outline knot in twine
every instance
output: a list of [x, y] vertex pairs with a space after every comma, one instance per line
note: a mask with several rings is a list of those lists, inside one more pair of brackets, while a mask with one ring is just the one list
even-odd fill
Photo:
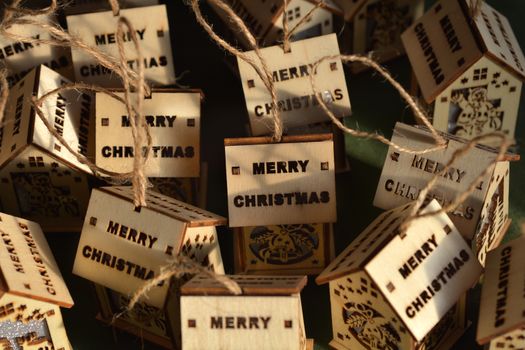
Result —
[[168, 263], [168, 264], [160, 268], [160, 274], [142, 285], [138, 290], [133, 293], [127, 306], [124, 310], [115, 317], [117, 318], [124, 313], [131, 311], [139, 301], [141, 298], [145, 297], [150, 290], [161, 283], [168, 281], [173, 277], [180, 278], [184, 275], [189, 274], [193, 275], [202, 274], [206, 275], [224, 285], [228, 289], [231, 294], [236, 295], [242, 294], [242, 290], [237, 282], [224, 275], [220, 275], [213, 272], [188, 257], [183, 255], [179, 255]]

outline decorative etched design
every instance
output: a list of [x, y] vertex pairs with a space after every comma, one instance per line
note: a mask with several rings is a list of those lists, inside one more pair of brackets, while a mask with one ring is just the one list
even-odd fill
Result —
[[367, 30], [366, 34], [367, 40], [366, 51], [377, 51], [394, 46], [400, 45], [400, 38], [403, 31], [411, 25], [412, 19], [409, 5], [400, 6], [393, 0], [378, 1], [368, 6], [366, 16], [367, 22]]
[[[58, 186], [54, 185], [49, 172], [21, 172], [19, 173], [11, 173], [11, 178], [17, 198], [22, 216], [75, 217], [80, 217], [80, 207], [76, 198], [71, 195], [71, 188], [64, 186]], [[56, 175], [60, 177], [65, 176], [71, 176], [71, 172], [67, 170]]]
[[486, 259], [486, 254], [489, 250], [494, 248], [496, 242], [503, 233], [502, 230], [507, 219], [507, 214], [505, 213], [504, 192], [504, 186], [505, 176], [500, 181], [495, 192], [492, 196], [491, 200], [487, 203], [489, 206], [486, 216], [480, 221], [479, 225], [481, 229], [476, 231], [479, 233], [475, 236], [476, 252], [478, 256], [478, 259], [483, 266]]
[[461, 137], [471, 138], [476, 136], [494, 131], [500, 131], [502, 128], [504, 113], [501, 107], [501, 99], [490, 99], [488, 95], [488, 89], [487, 85], [481, 85], [472, 87], [453, 90], [451, 94], [451, 101], [449, 115], [449, 124], [448, 128], [450, 133]]
[[342, 311], [344, 322], [349, 326], [348, 330], [364, 345], [371, 349], [386, 350], [400, 350], [398, 344], [401, 339], [399, 334], [383, 315], [371, 306], [363, 303], [349, 302], [344, 304]]
[[298, 263], [307, 259], [312, 256], [319, 245], [319, 236], [314, 226], [307, 224], [298, 224], [294, 225], [279, 225], [272, 228], [264, 226], [258, 226], [253, 229], [249, 236], [250, 240], [249, 246], [253, 254], [264, 263], [271, 264], [281, 265]]
[[111, 298], [112, 310], [116, 315], [118, 312], [120, 318], [138, 326], [148, 331], [161, 336], [168, 337], [167, 330], [167, 323], [164, 311], [143, 302], [138, 302], [132, 310], [122, 313], [121, 311], [125, 309], [128, 305], [130, 300], [127, 296], [111, 290], [105, 289]]

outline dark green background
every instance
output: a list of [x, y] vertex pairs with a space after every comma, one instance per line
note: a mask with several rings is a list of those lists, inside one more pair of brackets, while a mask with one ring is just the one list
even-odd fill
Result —
[[[227, 217], [227, 207], [223, 141], [225, 137], [246, 137], [245, 127], [247, 116], [241, 84], [225, 63], [229, 55], [216, 46], [195, 21], [190, 9], [179, 0], [167, 2], [171, 25], [172, 42], [177, 75], [188, 70], [181, 83], [203, 90], [206, 96], [203, 104], [202, 125], [202, 158], [209, 163], [208, 210]], [[371, 206], [387, 147], [374, 141], [346, 138], [346, 147], [352, 171], [337, 176], [337, 191], [338, 219], [335, 236], [336, 252], [341, 252], [381, 211]], [[114, 334], [111, 328], [95, 320], [97, 304], [89, 282], [71, 274], [79, 233], [69, 234], [47, 234], [48, 240], [64, 275], [76, 304], [72, 309], [62, 311], [71, 343], [75, 349], [158, 349], [152, 345], [126, 333], [118, 332]], [[356, 76], [347, 74], [347, 82], [354, 116], [346, 121], [348, 125], [371, 131], [377, 130], [390, 138], [395, 121], [412, 122], [411, 115], [395, 90], [374, 73], [366, 72]], [[328, 349], [327, 344], [331, 339], [331, 322], [328, 289], [327, 285], [317, 286], [311, 277], [302, 295], [307, 336], [315, 339], [317, 349]], [[522, 187], [525, 181], [525, 166], [518, 162], [511, 165], [511, 207], [510, 214], [514, 222], [506, 238], [517, 236], [525, 209], [525, 198]], [[508, 17], [520, 42], [525, 45], [525, 27], [522, 23], [525, 7], [525, 2], [521, 0], [489, 1], [494, 7]], [[479, 287], [473, 293], [469, 314], [474, 323], [456, 346], [457, 350], [477, 349], [474, 341], [479, 293]], [[232, 250], [232, 231], [222, 227], [219, 231], [222, 255], [228, 272], [232, 272], [233, 265]], [[408, 88], [410, 67], [406, 58], [401, 58], [387, 65], [401, 83]], [[524, 104], [522, 102], [518, 119], [517, 134], [518, 146], [522, 146], [525, 140]], [[206, 5], [202, 5], [204, 12], [219, 30], [222, 25]]]

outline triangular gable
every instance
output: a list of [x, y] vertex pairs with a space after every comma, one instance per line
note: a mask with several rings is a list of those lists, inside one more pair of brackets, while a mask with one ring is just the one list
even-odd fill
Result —
[[5, 282], [6, 292], [68, 307], [73, 306], [73, 301], [50, 248], [40, 227], [37, 223], [5, 214], [0, 212], [0, 247], [0, 260], [1, 272]]
[[372, 256], [372, 254], [382, 247], [387, 241], [397, 233], [399, 227], [405, 218], [408, 210], [411, 206], [411, 203], [398, 208], [384, 212], [378, 217], [357, 237], [352, 242], [337, 258], [316, 278], [316, 284], [323, 284], [335, 279], [356, 271], [364, 265]]
[[502, 63], [518, 76], [521, 80], [525, 80], [525, 57], [518, 42], [510, 24], [506, 17], [497, 11], [483, 0], [480, 12], [473, 23], [476, 30], [488, 54], [499, 62]]
[[525, 326], [525, 296], [523, 292], [523, 282], [525, 278], [525, 235], [511, 241], [491, 251], [487, 255], [484, 281], [481, 295], [479, 319], [476, 339], [481, 345], [492, 339], [519, 328]]

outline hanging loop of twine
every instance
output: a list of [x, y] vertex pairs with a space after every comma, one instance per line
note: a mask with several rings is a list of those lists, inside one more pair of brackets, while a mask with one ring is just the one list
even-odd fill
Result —
[[[453, 153], [452, 157], [440, 171], [436, 173], [433, 177], [419, 193], [418, 197], [405, 221], [400, 228], [400, 232], [405, 232], [413, 221], [417, 219], [441, 214], [453, 211], [468, 199], [468, 198], [476, 189], [482, 180], [492, 172], [496, 163], [503, 160], [507, 151], [513, 142], [507, 138], [506, 135], [500, 132], [491, 132], [474, 138]], [[422, 214], [418, 213], [427, 200], [428, 193], [435, 185], [440, 177], [442, 177], [455, 162], [469, 152], [481, 142], [488, 139], [499, 139], [500, 141], [497, 154], [492, 161], [469, 185], [467, 189], [456, 196], [453, 201], [439, 210]]]
[[[225, 275], [219, 275], [209, 270], [195, 261], [184, 255], [180, 255], [160, 269], [160, 274], [142, 285], [131, 297], [129, 303], [125, 309], [121, 314], [132, 310], [142, 297], [143, 298], [154, 287], [164, 282], [169, 281], [172, 277], [179, 278], [187, 274], [191, 275], [204, 274], [214, 279], [224, 285], [228, 289], [231, 294], [236, 295], [242, 294], [242, 290], [238, 283]], [[119, 317], [120, 314], [116, 316]]]
[[381, 135], [352, 129], [344, 125], [334, 114], [329, 108], [326, 101], [322, 98], [322, 94], [318, 91], [315, 80], [315, 74], [309, 75], [313, 93], [322, 109], [329, 117], [336, 126], [344, 132], [355, 137], [373, 139], [392, 147], [399, 151], [414, 154], [422, 154], [432, 152], [436, 150], [446, 148], [447, 142], [443, 136], [432, 126], [424, 112], [418, 104], [403, 87], [400, 83], [395, 80], [388, 71], [371, 58], [359, 55], [333, 55], [331, 56], [326, 56], [317, 61], [312, 67], [312, 71], [315, 72], [320, 64], [328, 60], [340, 60], [343, 62], [359, 62], [372, 68], [383, 76], [398, 92], [412, 110], [416, 118], [422, 122], [430, 131], [436, 142], [436, 146], [423, 150], [411, 150], [398, 145]]
[[199, 4], [199, 0], [188, 0], [198, 22], [208, 34], [218, 45], [231, 54], [241, 59], [250, 65], [255, 71], [260, 78], [270, 94], [272, 103], [273, 133], [272, 138], [274, 142], [280, 142], [283, 134], [283, 123], [277, 105], [277, 94], [273, 79], [272, 73], [269, 68], [265, 59], [262, 54], [255, 38], [241, 18], [232, 10], [232, 8], [221, 0], [209, 0], [208, 2], [217, 7], [226, 13], [230, 20], [240, 32], [245, 37], [258, 59], [258, 63], [245, 53], [239, 50], [228, 43], [217, 34], [203, 16]]
[[124, 17], [120, 17], [118, 21], [117, 38], [117, 42], [121, 66], [127, 66], [127, 60], [123, 41], [124, 33], [124, 27], [129, 32], [136, 51], [138, 64], [138, 83], [136, 87], [133, 102], [131, 96], [131, 92], [134, 88], [131, 79], [124, 70], [122, 76], [126, 108], [131, 121], [132, 134], [134, 143], [133, 174], [132, 181], [134, 192], [134, 205], [137, 207], [146, 205], [146, 192], [148, 181], [145, 175], [145, 166], [151, 149], [152, 139], [147, 125], [143, 116], [143, 102], [146, 92], [149, 94], [149, 87], [145, 88], [145, 69], [143, 57], [138, 38], [133, 26], [128, 19]]

